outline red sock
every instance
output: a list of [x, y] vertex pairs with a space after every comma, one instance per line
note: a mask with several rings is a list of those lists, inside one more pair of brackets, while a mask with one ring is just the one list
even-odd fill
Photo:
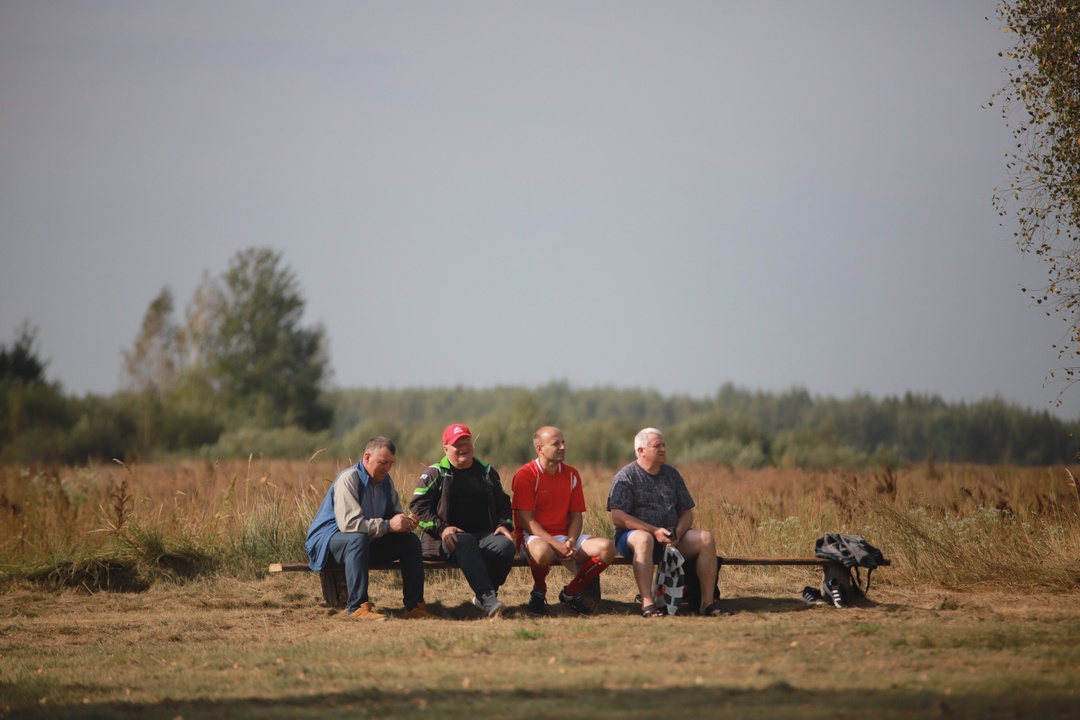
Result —
[[578, 595], [584, 588], [588, 584], [608, 567], [608, 564], [602, 562], [595, 557], [591, 557], [584, 562], [575, 576], [567, 586], [565, 592], [569, 595]]
[[546, 581], [548, 575], [550, 571], [550, 567], [537, 565], [530, 555], [528, 560], [534, 583], [534, 590], [546, 592], [547, 588]]

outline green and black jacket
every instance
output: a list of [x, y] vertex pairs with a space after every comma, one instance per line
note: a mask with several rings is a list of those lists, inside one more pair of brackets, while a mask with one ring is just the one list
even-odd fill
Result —
[[[409, 506], [410, 511], [418, 516], [424, 556], [429, 558], [442, 557], [441, 533], [450, 524], [447, 520], [450, 515], [449, 501], [455, 470], [445, 455], [439, 463], [428, 467], [420, 477]], [[498, 472], [488, 464], [474, 458], [474, 462], [479, 463], [482, 468], [488, 499], [490, 526], [492, 532], [500, 525], [513, 532], [511, 501], [502, 484]]]

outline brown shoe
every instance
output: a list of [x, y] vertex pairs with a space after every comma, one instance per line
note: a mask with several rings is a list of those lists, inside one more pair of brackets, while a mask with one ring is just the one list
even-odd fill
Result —
[[370, 602], [364, 602], [349, 616], [354, 619], [380, 621], [387, 619], [387, 615], [377, 612]]
[[412, 610], [405, 610], [402, 616], [405, 619], [413, 620], [420, 619], [434, 619], [437, 617], [428, 611], [424, 602], [419, 602]]

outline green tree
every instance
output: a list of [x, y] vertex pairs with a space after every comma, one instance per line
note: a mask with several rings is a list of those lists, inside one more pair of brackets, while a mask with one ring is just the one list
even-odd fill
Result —
[[1037, 254], [1048, 270], [1049, 281], [1045, 287], [1032, 291], [1032, 298], [1050, 314], [1059, 314], [1069, 327], [1057, 347], [1067, 383], [1076, 382], [1080, 352], [1080, 161], [1080, 0], [1013, 0], [1000, 3], [996, 10], [1005, 33], [1015, 38], [1014, 45], [1000, 54], [1007, 62], [1008, 82], [995, 97], [1002, 99], [1001, 112], [1015, 139], [1015, 149], [1006, 153], [1009, 186], [995, 191], [994, 202], [1002, 218], [1014, 211], [1015, 236], [1020, 252]]
[[36, 343], [37, 329], [30, 325], [29, 321], [25, 321], [16, 332], [16, 339], [10, 348], [0, 344], [0, 378], [8, 378], [20, 380], [27, 383], [45, 383], [45, 363], [39, 358], [35, 347]]
[[204, 374], [232, 416], [231, 427], [246, 425], [268, 427], [294, 424], [307, 429], [320, 429], [329, 426], [330, 412], [319, 399], [328, 375], [325, 331], [322, 327], [306, 328], [300, 325], [305, 304], [295, 274], [282, 264], [281, 253], [265, 248], [250, 248], [236, 253], [224, 275], [208, 289], [202, 289], [209, 312], [196, 308], [194, 325], [190, 322], [193, 314], [189, 312], [189, 342], [195, 349], [193, 368]]
[[155, 390], [161, 394], [167, 393], [175, 387], [182, 362], [179, 349], [180, 331], [173, 320], [174, 300], [170, 289], [166, 286], [149, 305], [144, 315], [133, 349], [123, 351], [125, 383], [129, 390], [136, 392]]
[[123, 384], [130, 393], [136, 422], [135, 435], [139, 451], [147, 451], [160, 443], [160, 432], [165, 412], [164, 395], [174, 388], [180, 367], [177, 348], [179, 331], [172, 318], [174, 307], [173, 295], [169, 287], [164, 287], [147, 308], [133, 347], [122, 351], [124, 379]]
[[48, 383], [45, 374], [46, 362], [41, 359], [37, 347], [37, 329], [27, 321], [17, 330], [14, 344], [0, 346], [0, 461], [21, 461], [39, 458], [51, 458], [63, 442], [62, 436], [71, 423], [70, 410], [59, 383]]
[[212, 283], [206, 275], [188, 307], [186, 325], [181, 327], [174, 318], [174, 297], [169, 287], [164, 287], [148, 306], [132, 349], [122, 351], [124, 375], [124, 391], [117, 399], [119, 408], [135, 419], [134, 444], [128, 449], [140, 453], [150, 453], [213, 444], [224, 429], [217, 399], [200, 361], [202, 330], [207, 324], [202, 319], [209, 316], [208, 296]]

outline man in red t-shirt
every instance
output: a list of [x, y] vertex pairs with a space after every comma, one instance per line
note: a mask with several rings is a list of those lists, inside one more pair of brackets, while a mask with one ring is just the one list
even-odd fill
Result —
[[577, 614], [587, 614], [591, 612], [581, 599], [581, 590], [611, 564], [615, 556], [615, 547], [611, 540], [582, 534], [583, 514], [586, 509], [580, 476], [576, 469], [563, 463], [565, 455], [565, 438], [558, 428], [548, 426], [537, 429], [533, 439], [538, 458], [521, 467], [514, 476], [512, 507], [514, 511], [515, 540], [523, 557], [529, 562], [534, 582], [527, 609], [533, 615], [546, 615], [546, 581], [551, 565], [558, 561], [575, 573], [573, 579], [559, 592], [559, 600]]

